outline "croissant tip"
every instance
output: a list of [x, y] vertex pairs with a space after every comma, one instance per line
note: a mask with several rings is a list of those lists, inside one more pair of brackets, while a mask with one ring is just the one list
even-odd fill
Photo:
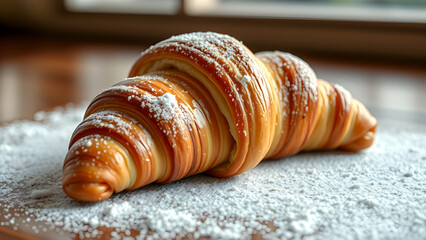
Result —
[[77, 182], [72, 183], [63, 184], [63, 189], [66, 194], [73, 199], [80, 201], [87, 202], [91, 202], [102, 201], [108, 199], [113, 193], [113, 191], [109, 184], [105, 183], [95, 183]]
[[374, 128], [366, 133], [361, 137], [355, 141], [351, 143], [345, 145], [340, 148], [347, 151], [355, 152], [358, 152], [365, 149], [369, 148], [373, 143], [375, 136], [375, 126]]

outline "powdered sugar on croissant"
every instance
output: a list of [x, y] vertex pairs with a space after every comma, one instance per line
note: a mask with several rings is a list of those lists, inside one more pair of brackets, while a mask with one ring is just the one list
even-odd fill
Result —
[[203, 172], [220, 177], [226, 177], [236, 175], [255, 167], [262, 159], [284, 157], [304, 150], [341, 148], [356, 151], [369, 147], [373, 140], [377, 122], [360, 103], [341, 87], [317, 79], [311, 68], [304, 62], [291, 54], [279, 52], [265, 52], [254, 55], [242, 43], [227, 35], [212, 33], [191, 33], [173, 37], [151, 47], [143, 53], [130, 72], [129, 78], [104, 91], [93, 100], [86, 113], [85, 120], [78, 126], [71, 139], [70, 148], [64, 164], [63, 190], [72, 198], [83, 201], [98, 201], [106, 199], [113, 193], [137, 188], [153, 182], [165, 183]]

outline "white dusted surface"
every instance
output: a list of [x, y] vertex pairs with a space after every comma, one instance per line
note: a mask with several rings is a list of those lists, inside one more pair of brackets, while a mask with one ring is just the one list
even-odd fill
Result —
[[42, 122], [21, 121], [0, 127], [0, 224], [36, 236], [58, 239], [57, 232], [63, 233], [62, 238], [76, 237], [89, 238], [100, 236], [104, 238], [169, 238], [183, 236], [191, 238], [204, 236], [216, 239], [240, 239], [252, 236], [275, 239], [381, 239], [426, 239], [426, 127], [380, 121], [376, 141], [372, 148], [360, 153], [354, 154], [339, 151], [304, 153], [286, 159], [265, 161], [255, 168], [236, 177], [221, 179], [203, 175], [199, 175], [166, 185], [153, 184], [134, 191], [117, 194], [110, 199], [100, 203], [80, 203], [68, 198], [61, 189], [62, 165], [72, 131], [81, 120], [84, 111], [84, 107], [70, 107], [47, 113], [38, 113], [34, 118]]

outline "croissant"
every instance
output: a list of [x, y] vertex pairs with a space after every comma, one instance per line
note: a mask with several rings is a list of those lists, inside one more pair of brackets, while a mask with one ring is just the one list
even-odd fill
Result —
[[107, 199], [115, 192], [135, 189], [153, 182], [167, 183], [202, 172], [219, 177], [227, 177], [237, 175], [254, 167], [263, 159], [284, 157], [306, 150], [324, 150], [338, 148], [351, 151], [358, 151], [369, 147], [373, 142], [377, 121], [361, 103], [351, 97], [350, 93], [338, 85], [318, 80], [309, 65], [296, 56], [281, 52], [262, 52], [255, 55], [239, 41], [227, 35], [209, 32], [184, 34], [172, 37], [151, 47], [144, 52], [133, 66], [127, 79], [100, 93], [90, 104], [85, 114], [84, 120], [73, 133], [63, 167], [63, 190], [71, 198], [82, 201], [101, 201]]

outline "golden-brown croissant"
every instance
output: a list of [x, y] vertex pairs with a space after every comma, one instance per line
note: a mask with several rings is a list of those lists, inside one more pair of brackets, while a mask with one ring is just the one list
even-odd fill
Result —
[[165, 183], [203, 172], [220, 177], [237, 175], [254, 167], [263, 159], [285, 157], [305, 150], [341, 148], [352, 151], [357, 151], [368, 147], [372, 144], [377, 123], [363, 105], [356, 100], [344, 88], [317, 79], [312, 69], [302, 60], [288, 53], [276, 52], [263, 52], [255, 55], [241, 43], [230, 36], [214, 33], [192, 33], [172, 37], [151, 47], [143, 53], [131, 70], [129, 78], [102, 92], [89, 105], [84, 120], [77, 128], [73, 134], [63, 168], [63, 189], [69, 197], [82, 201], [100, 201], [109, 198], [113, 192], [135, 189], [153, 182]]

